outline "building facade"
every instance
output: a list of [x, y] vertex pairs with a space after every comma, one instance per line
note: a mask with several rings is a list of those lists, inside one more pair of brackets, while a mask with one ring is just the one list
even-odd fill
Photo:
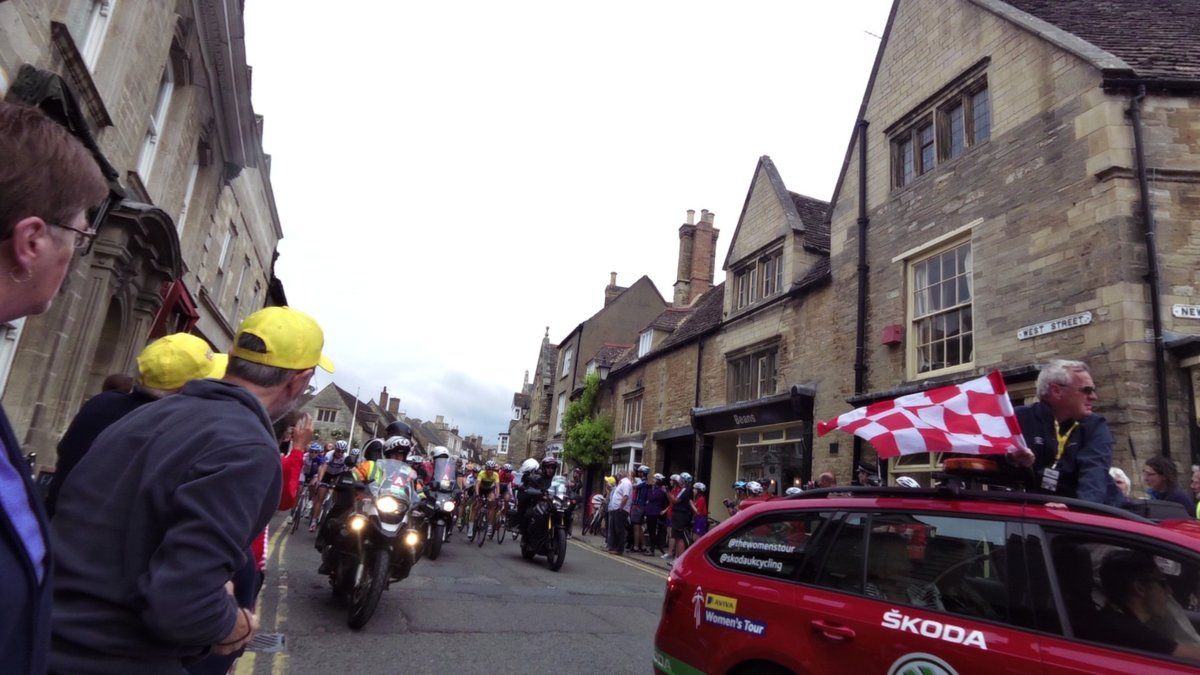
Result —
[[235, 326], [255, 308], [286, 302], [273, 271], [277, 244], [282, 234], [269, 179], [270, 160], [261, 146], [262, 118], [255, 115], [250, 102], [250, 69], [246, 65], [241, 10], [213, 0], [150, 3], [119, 0], [23, 0], [0, 3], [0, 91], [8, 100], [37, 105], [59, 119], [90, 146], [111, 182], [111, 199], [92, 224], [100, 231], [92, 251], [75, 265], [50, 312], [4, 327], [0, 347], [0, 379], [5, 407], [24, 445], [52, 465], [56, 442], [82, 402], [97, 392], [108, 373], [135, 373], [135, 357], [148, 340], [171, 332], [189, 331], [206, 338], [218, 351], [230, 348]]

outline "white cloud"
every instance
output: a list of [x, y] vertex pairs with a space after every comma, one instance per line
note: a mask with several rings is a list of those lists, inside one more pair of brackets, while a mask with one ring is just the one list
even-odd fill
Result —
[[248, 60], [254, 69], [254, 105], [267, 118], [264, 145], [272, 157], [272, 181], [285, 233], [277, 269], [292, 303], [321, 320], [340, 386], [373, 399], [385, 384], [412, 415], [430, 419], [439, 414], [490, 441], [507, 426], [511, 397], [527, 368], [532, 371], [545, 325], [556, 340], [600, 308], [610, 270], [626, 285], [647, 273], [669, 301], [674, 280], [678, 228], [688, 208], [713, 210], [721, 231], [717, 264], [722, 260], [759, 155], [771, 154], [790, 190], [829, 200], [879, 41], [890, 1], [866, 0], [834, 6], [810, 2], [610, 2], [319, 3], [307, 1], [247, 3]]

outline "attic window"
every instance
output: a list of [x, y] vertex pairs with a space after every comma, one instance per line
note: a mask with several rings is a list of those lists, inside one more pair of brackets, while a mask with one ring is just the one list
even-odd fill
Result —
[[640, 358], [647, 354], [652, 348], [653, 330], [647, 330], [640, 335], [638, 349], [638, 358]]
[[777, 248], [738, 268], [734, 273], [734, 290], [733, 309], [737, 311], [780, 293], [783, 286], [783, 263], [782, 248]]
[[909, 122], [894, 132], [889, 132], [891, 144], [892, 186], [898, 188], [906, 186], [933, 169], [939, 163], [960, 157], [973, 147], [990, 139], [991, 125], [990, 97], [986, 74], [957, 85], [951, 83], [945, 93], [941, 93], [905, 117]]

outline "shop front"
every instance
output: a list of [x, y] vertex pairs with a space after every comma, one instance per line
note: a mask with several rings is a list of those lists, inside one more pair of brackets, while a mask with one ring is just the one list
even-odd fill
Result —
[[693, 410], [693, 426], [703, 435], [697, 477], [709, 485], [710, 515], [719, 520], [726, 518], [725, 510], [716, 506], [726, 499], [733, 499], [733, 483], [738, 480], [757, 481], [771, 494], [782, 495], [788, 487], [801, 486], [811, 479], [812, 461], [813, 391], [808, 387], [794, 386], [787, 392], [751, 401]]

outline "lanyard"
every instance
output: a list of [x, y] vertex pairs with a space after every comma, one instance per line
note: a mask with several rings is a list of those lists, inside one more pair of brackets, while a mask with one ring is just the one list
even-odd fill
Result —
[[1067, 443], [1070, 436], [1078, 426], [1078, 421], [1074, 421], [1071, 426], [1066, 429], [1065, 433], [1060, 432], [1059, 427], [1059, 423], [1055, 419], [1055, 430], [1058, 446], [1058, 450], [1056, 458], [1056, 464], [1064, 454]]

